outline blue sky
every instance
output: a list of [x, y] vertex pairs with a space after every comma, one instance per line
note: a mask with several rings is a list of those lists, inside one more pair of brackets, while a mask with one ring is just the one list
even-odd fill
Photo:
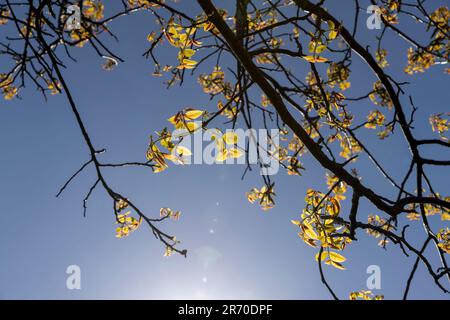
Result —
[[[290, 220], [297, 218], [302, 209], [305, 192], [310, 187], [325, 190], [325, 173], [309, 155], [303, 160], [307, 170], [302, 177], [288, 176], [283, 172], [276, 176], [276, 207], [266, 213], [246, 200], [244, 192], [263, 183], [256, 169], [241, 181], [244, 166], [205, 165], [177, 166], [158, 174], [142, 168], [113, 169], [104, 172], [113, 187], [130, 197], [147, 213], [157, 216], [161, 206], [183, 211], [180, 221], [164, 223], [163, 228], [176, 236], [189, 251], [187, 259], [179, 256], [163, 257], [164, 248], [144, 226], [127, 238], [115, 239], [115, 222], [110, 200], [101, 189], [97, 189], [90, 200], [86, 219], [82, 215], [82, 200], [95, 178], [93, 170], [86, 170], [58, 199], [54, 196], [66, 179], [88, 159], [88, 152], [64, 96], [51, 97], [46, 103], [31, 87], [20, 93], [24, 99], [0, 103], [0, 214], [2, 219], [0, 237], [0, 298], [99, 299], [189, 299], [193, 298], [254, 299], [329, 299], [329, 294], [321, 283], [314, 258], [316, 250], [306, 246], [298, 237]], [[74, 50], [78, 63], [69, 62], [64, 74], [72, 90], [87, 128], [96, 147], [108, 149], [101, 157], [106, 161], [144, 161], [149, 135], [167, 125], [167, 118], [186, 106], [216, 110], [206, 94], [202, 94], [195, 77], [188, 79], [184, 86], [166, 90], [161, 78], [152, 77], [153, 64], [141, 56], [147, 45], [145, 37], [153, 28], [153, 18], [143, 13], [117, 21], [113, 26], [121, 41], [111, 46], [126, 60], [110, 73], [101, 69], [102, 61], [88, 48]], [[375, 291], [389, 299], [400, 298], [415, 257], [406, 257], [391, 244], [386, 251], [377, 246], [377, 241], [360, 231], [359, 240], [345, 250], [347, 271], [324, 268], [327, 278], [341, 298], [347, 298], [350, 291], [365, 289], [368, 265], [380, 265], [382, 273], [382, 289]], [[432, 137], [428, 121], [428, 114], [448, 111], [448, 78], [438, 66], [424, 75], [415, 76], [408, 89], [419, 108], [414, 134]], [[377, 141], [370, 132], [367, 137], [389, 171], [398, 179], [405, 173], [410, 156], [399, 134], [386, 141]], [[410, 298], [445, 299], [421, 265], [413, 283]], [[386, 36], [386, 48], [393, 48], [390, 71], [401, 80], [409, 77], [400, 72], [406, 62], [407, 45], [397, 38]], [[375, 79], [355, 56], [352, 77], [352, 93], [369, 87]], [[362, 158], [359, 167], [367, 184], [392, 196], [395, 191], [371, 169], [364, 173], [371, 164]], [[80, 265], [82, 276], [82, 290], [66, 290], [66, 267]], [[438, 189], [448, 194], [449, 172], [428, 171]], [[366, 15], [362, 14], [358, 38], [365, 43], [372, 45], [377, 32], [365, 29]], [[336, 11], [344, 19], [348, 19], [354, 1], [347, 1]], [[410, 236], [413, 243], [423, 238], [420, 225], [412, 223]], [[364, 114], [373, 108], [367, 100], [354, 105]], [[167, 46], [160, 53], [176, 60], [176, 52]], [[362, 203], [361, 212], [374, 213], [367, 203]], [[183, 2], [193, 12], [199, 12], [197, 6]], [[441, 223], [435, 216], [433, 223]]]

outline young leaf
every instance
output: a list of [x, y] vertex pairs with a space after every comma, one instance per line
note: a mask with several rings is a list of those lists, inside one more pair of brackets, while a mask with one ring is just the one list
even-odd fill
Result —
[[347, 259], [345, 257], [335, 252], [330, 251], [329, 255], [331, 260], [335, 262], [343, 262]]
[[323, 57], [306, 56], [303, 56], [302, 58], [309, 62], [314, 63], [321, 63], [326, 62], [329, 60]]

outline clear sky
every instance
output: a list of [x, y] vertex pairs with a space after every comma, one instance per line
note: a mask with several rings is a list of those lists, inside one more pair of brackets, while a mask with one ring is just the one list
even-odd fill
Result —
[[[104, 173], [118, 191], [127, 195], [147, 213], [157, 216], [161, 206], [183, 211], [180, 221], [167, 223], [161, 226], [182, 241], [182, 247], [188, 249], [188, 257], [163, 257], [164, 248], [144, 225], [125, 240], [115, 238], [115, 222], [110, 200], [99, 187], [91, 197], [86, 218], [82, 216], [82, 200], [95, 178], [93, 170], [86, 170], [58, 199], [54, 196], [66, 179], [88, 159], [88, 151], [63, 95], [52, 97], [46, 103], [31, 86], [21, 93], [23, 99], [0, 103], [0, 298], [101, 299], [196, 299], [326, 299], [331, 298], [320, 280], [314, 256], [317, 251], [303, 244], [290, 220], [297, 218], [302, 209], [305, 192], [310, 187], [325, 190], [325, 173], [309, 155], [303, 159], [307, 170], [302, 177], [289, 176], [281, 172], [276, 176], [276, 207], [266, 213], [246, 200], [245, 192], [263, 183], [256, 169], [241, 181], [244, 166], [213, 165], [174, 166], [162, 173], [154, 174], [146, 168], [113, 169]], [[161, 78], [152, 77], [153, 64], [141, 56], [148, 44], [145, 39], [154, 26], [153, 16], [138, 14], [117, 21], [112, 26], [121, 40], [111, 46], [126, 60], [110, 73], [101, 69], [102, 62], [90, 48], [73, 49], [78, 63], [69, 62], [64, 74], [72, 90], [87, 128], [96, 147], [108, 149], [101, 159], [113, 161], [144, 161], [149, 135], [167, 125], [167, 119], [182, 108], [191, 107], [215, 111], [216, 107], [201, 90], [194, 76], [182, 86], [166, 90]], [[382, 289], [375, 291], [389, 299], [401, 298], [415, 256], [405, 257], [399, 248], [389, 245], [386, 251], [377, 246], [377, 241], [360, 231], [358, 240], [345, 250], [347, 270], [341, 271], [325, 266], [326, 277], [341, 298], [347, 299], [349, 292], [366, 288], [366, 268], [370, 265], [379, 265], [382, 272]], [[414, 133], [426, 137], [433, 136], [428, 121], [428, 114], [448, 111], [449, 79], [438, 66], [423, 75], [414, 76], [408, 88], [419, 108]], [[410, 157], [400, 134], [382, 142], [367, 136], [389, 171], [398, 179], [405, 174]], [[411, 298], [448, 299], [436, 287], [421, 265], [412, 286]], [[399, 39], [387, 35], [386, 48], [394, 48], [389, 71], [401, 81], [410, 77], [400, 71], [405, 65], [408, 45]], [[375, 79], [355, 56], [350, 94], [368, 87]], [[79, 264], [82, 275], [82, 290], [66, 290], [66, 267]], [[395, 191], [375, 171], [368, 169], [364, 182], [392, 196]], [[448, 195], [449, 172], [428, 170], [438, 190]], [[373, 45], [377, 32], [365, 28], [366, 13], [362, 13], [358, 38], [364, 43]], [[354, 1], [344, 0], [334, 9], [342, 19], [350, 19]], [[413, 222], [409, 234], [413, 242], [420, 241], [423, 235], [420, 225]], [[365, 114], [372, 108], [367, 100], [353, 106]], [[200, 12], [194, 1], [182, 1], [182, 5], [193, 12]], [[176, 51], [166, 46], [159, 54], [176, 58]], [[372, 208], [363, 202], [361, 212], [374, 213]], [[435, 7], [449, 1], [432, 1]], [[371, 164], [362, 158], [360, 168]], [[210, 71], [210, 65], [200, 71]]]

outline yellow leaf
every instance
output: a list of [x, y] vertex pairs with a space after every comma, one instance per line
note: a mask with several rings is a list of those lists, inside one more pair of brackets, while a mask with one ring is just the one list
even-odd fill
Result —
[[334, 30], [335, 29], [335, 25], [333, 21], [332, 20], [328, 20], [327, 22], [328, 26], [330, 29], [330, 30]]
[[335, 252], [331, 252], [331, 250], [329, 254], [331, 260], [335, 262], [343, 262], [347, 259], [346, 258], [339, 254]]
[[302, 233], [298, 233], [298, 236], [307, 244], [312, 247], [316, 248], [317, 246], [314, 240], [305, 238]]
[[242, 151], [236, 148], [232, 148], [228, 150], [228, 156], [234, 158], [238, 158], [242, 156], [243, 155]]
[[192, 57], [195, 53], [195, 50], [191, 49], [184, 49], [182, 52], [184, 56], [188, 58]]
[[181, 156], [188, 156], [192, 155], [192, 154], [191, 150], [186, 147], [182, 146], [177, 146], [176, 149], [177, 154], [179, 154]]
[[444, 221], [449, 221], [450, 219], [450, 214], [446, 212], [443, 212], [441, 215], [441, 220]]
[[183, 59], [182, 64], [185, 66], [195, 66], [197, 63], [197, 61], [189, 59]]
[[331, 265], [338, 269], [342, 270], [346, 270], [346, 268], [341, 264], [337, 262], [331, 261]]
[[216, 161], [222, 162], [226, 160], [227, 158], [227, 151], [228, 150], [224, 149], [220, 151], [219, 151], [216, 157]]
[[177, 69], [181, 69], [179, 70], [186, 69], [193, 69], [194, 67], [194, 65], [189, 65], [184, 64], [177, 66]]
[[153, 173], [158, 173], [163, 171], [167, 169], [167, 165], [165, 164], [158, 164], [153, 167]]
[[340, 211], [340, 207], [341, 209], [339, 202], [334, 198], [330, 198], [331, 205], [329, 206], [328, 206], [327, 210], [330, 215], [335, 216], [339, 215]]
[[327, 260], [326, 259], [325, 264], [334, 266], [336, 268], [342, 270], [346, 270], [344, 266], [341, 264], [337, 262], [335, 262], [331, 260]]
[[305, 234], [310, 238], [316, 240], [318, 240], [318, 236], [314, 230], [312, 229], [311, 225], [310, 225], [305, 222], [304, 222], [302, 226], [304, 228], [302, 228]]
[[204, 111], [200, 110], [190, 109], [185, 112], [185, 115], [186, 119], [193, 120], [198, 118], [203, 115]]
[[175, 115], [169, 118], [168, 121], [173, 124], [176, 125], [177, 123], [177, 118], [179, 118], [178, 114], [176, 115]]
[[238, 135], [236, 133], [232, 132], [228, 132], [224, 134], [223, 137], [222, 137], [226, 144], [231, 145], [233, 145], [237, 143], [238, 141]]
[[321, 63], [326, 62], [329, 60], [323, 57], [306, 56], [303, 56], [303, 60], [304, 59], [309, 62], [314, 63]]
[[331, 40], [335, 39], [337, 37], [338, 33], [336, 30], [333, 30], [329, 32], [329, 34], [328, 38]]
[[153, 42], [155, 38], [155, 32], [153, 32], [147, 35], [147, 39], [149, 42]]
[[198, 129], [199, 127], [200, 126], [196, 123], [194, 122], [177, 122], [175, 126], [176, 129], [186, 129], [190, 132], [192, 132]]
[[116, 230], [116, 237], [118, 238], [122, 238], [123, 236], [122, 232], [122, 228], [120, 227], [119, 226]]

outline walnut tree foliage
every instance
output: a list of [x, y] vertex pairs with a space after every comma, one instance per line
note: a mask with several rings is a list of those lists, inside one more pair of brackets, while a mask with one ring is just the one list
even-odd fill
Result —
[[[89, 151], [89, 158], [66, 182], [59, 194], [87, 167], [95, 168], [95, 183], [89, 188], [83, 203], [84, 210], [94, 189], [103, 188], [111, 199], [117, 224], [116, 237], [125, 237], [145, 224], [165, 248], [165, 255], [177, 254], [186, 255], [187, 250], [181, 249], [179, 240], [161, 228], [166, 219], [178, 220], [181, 212], [162, 207], [158, 217], [141, 211], [131, 198], [119, 193], [109, 185], [105, 169], [132, 166], [146, 167], [156, 173], [170, 169], [170, 163], [183, 163], [183, 156], [192, 152], [172, 139], [172, 131], [183, 129], [186, 135], [212, 128], [223, 122], [233, 129], [238, 119], [249, 129], [259, 120], [267, 128], [278, 128], [282, 139], [269, 153], [294, 180], [306, 170], [301, 158], [309, 155], [324, 171], [325, 179], [322, 190], [308, 189], [292, 229], [304, 243], [317, 249], [316, 259], [322, 281], [333, 297], [338, 299], [324, 274], [327, 266], [345, 270], [345, 253], [360, 236], [374, 237], [381, 247], [399, 246], [404, 254], [416, 257], [403, 293], [406, 299], [418, 265], [424, 265], [432, 280], [445, 294], [450, 292], [450, 270], [446, 259], [450, 251], [450, 229], [444, 225], [450, 218], [450, 198], [446, 190], [437, 190], [426, 173], [430, 166], [443, 172], [450, 166], [450, 161], [424, 156], [423, 147], [433, 147], [437, 156], [450, 148], [448, 136], [450, 113], [435, 113], [432, 100], [427, 106], [430, 128], [428, 137], [418, 137], [414, 131], [415, 111], [414, 94], [408, 91], [408, 84], [398, 81], [390, 73], [390, 54], [395, 51], [385, 45], [384, 37], [389, 34], [408, 44], [409, 50], [402, 53], [405, 63], [402, 70], [412, 83], [417, 75], [433, 67], [450, 75], [448, 64], [450, 57], [450, 12], [448, 7], [427, 0], [354, 0], [353, 23], [342, 23], [337, 12], [326, 9], [330, 1], [288, 0], [235, 0], [225, 1], [191, 0], [196, 12], [184, 12], [180, 3], [188, 0], [117, 0], [114, 13], [106, 15], [107, 0], [0, 0], [0, 28], [9, 28], [0, 38], [0, 89], [5, 100], [17, 99], [26, 86], [35, 86], [44, 96], [60, 94], [65, 95]], [[102, 61], [105, 71], [111, 71], [123, 61], [104, 40], [115, 37], [113, 23], [116, 19], [132, 19], [135, 12], [147, 12], [154, 22], [145, 40], [149, 47], [143, 54], [154, 67], [154, 76], [161, 77], [172, 91], [187, 77], [196, 77], [201, 91], [212, 99], [206, 108], [181, 108], [177, 114], [168, 116], [167, 126], [150, 138], [144, 162], [103, 163], [99, 155], [106, 150], [96, 148], [82, 117], [63, 70], [73, 51], [90, 46]], [[398, 135], [410, 151], [407, 155], [410, 164], [401, 180], [396, 180], [385, 166], [388, 155], [373, 148], [372, 143], [363, 138], [369, 133], [382, 140]], [[268, 211], [276, 205], [276, 177], [262, 176], [262, 183], [247, 192], [247, 199]], [[360, 42], [358, 35], [365, 19], [367, 5], [378, 5], [377, 17], [382, 21], [375, 48]], [[219, 149], [216, 161], [246, 156], [247, 148], [235, 148], [237, 136], [216, 129], [215, 141]], [[383, 196], [387, 191], [373, 188], [356, 166], [360, 158], [368, 158], [372, 164], [371, 170], [389, 182], [395, 198]], [[354, 60], [365, 65], [357, 71], [376, 75], [376, 81], [354, 97], [345, 93], [352, 86], [352, 67]], [[423, 241], [418, 247], [409, 241], [408, 224], [422, 224]], [[68, 24], [74, 13], [67, 8], [77, 4], [81, 18], [77, 29]], [[382, 299], [367, 291], [350, 293], [350, 299]], [[423, 33], [420, 38], [402, 25], [412, 22], [419, 25]], [[363, 202], [373, 207], [374, 213], [361, 212], [359, 205]], [[207, 72], [201, 71], [203, 65], [214, 66]], [[159, 55], [161, 47], [172, 55]], [[346, 201], [350, 210], [341, 209]]]

